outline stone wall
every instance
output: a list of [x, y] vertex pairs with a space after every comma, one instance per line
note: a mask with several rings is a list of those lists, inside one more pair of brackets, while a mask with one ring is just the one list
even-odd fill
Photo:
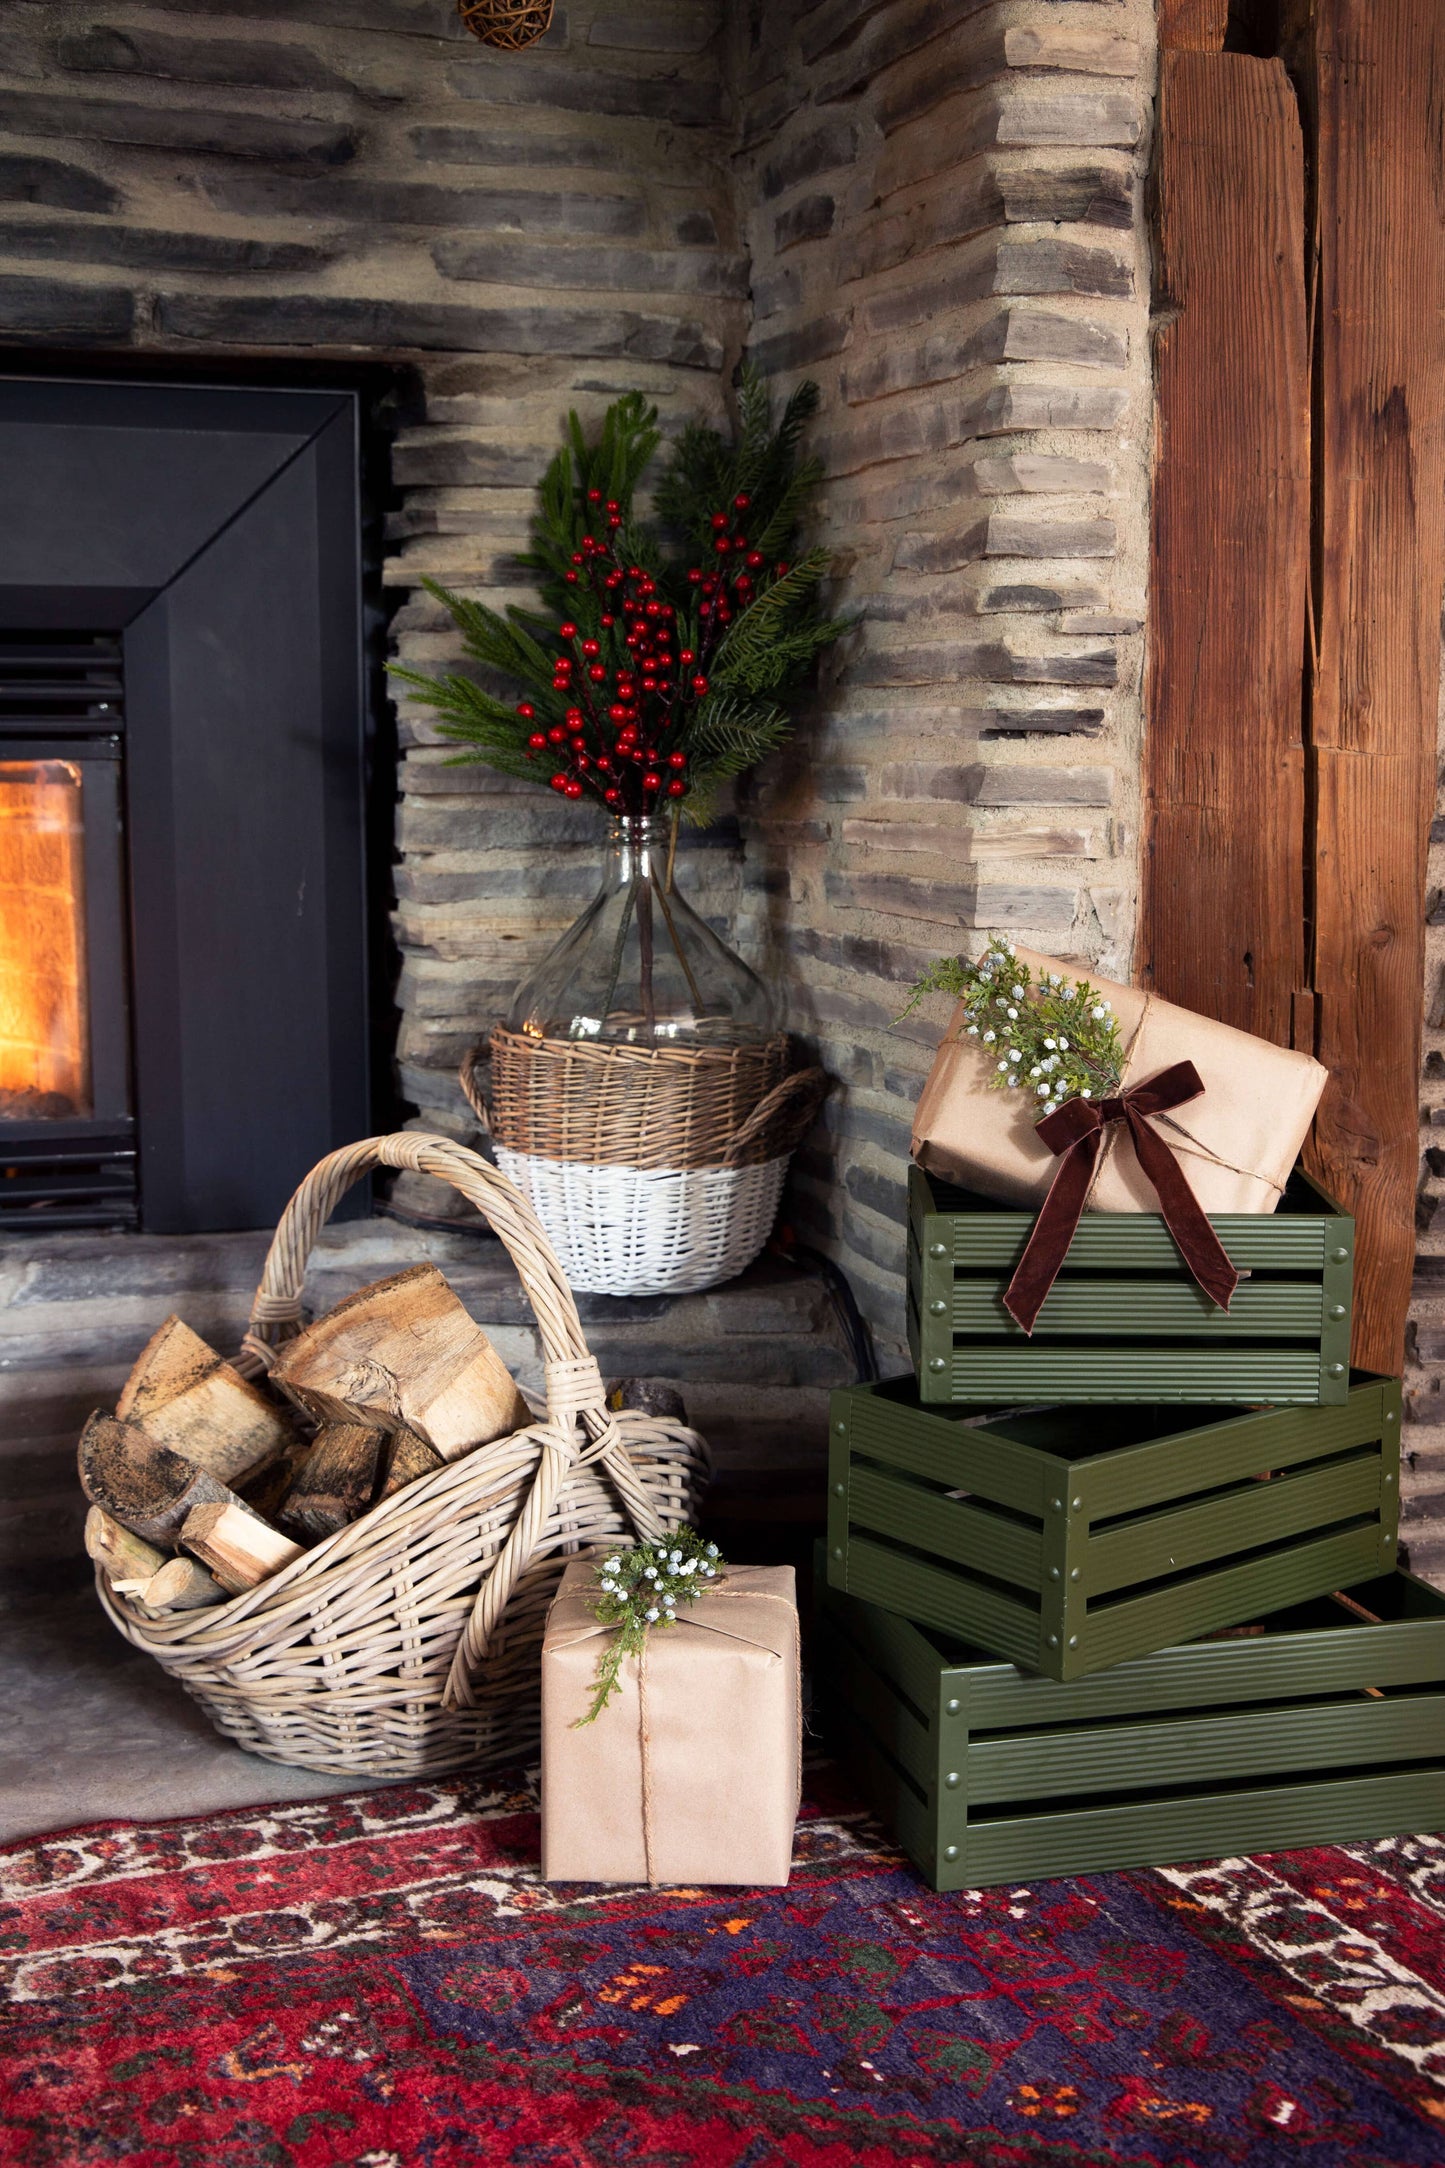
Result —
[[1417, 1214], [1419, 1236], [1414, 1293], [1408, 1330], [1402, 1497], [1410, 1564], [1445, 1586], [1445, 675], [1443, 671], [1439, 743], [1441, 793], [1431, 831], [1426, 919], [1425, 1051], [1421, 1098], [1421, 1162]]
[[[399, 658], [425, 668], [454, 659], [449, 620], [418, 588], [423, 573], [498, 603], [513, 596], [505, 559], [524, 542], [535, 485], [570, 404], [589, 417], [634, 384], [657, 399], [669, 428], [691, 414], [717, 415], [745, 334], [748, 274], [731, 205], [732, 114], [722, 66], [721, 0], [680, 0], [640, 10], [609, 0], [570, 0], [540, 48], [515, 56], [484, 48], [461, 28], [452, 0], [239, 0], [209, 9], [160, 0], [95, 9], [12, 0], [0, 18], [0, 340], [20, 367], [27, 347], [150, 356], [160, 365], [261, 355], [396, 363], [387, 579]], [[595, 887], [599, 868], [573, 847], [596, 821], [448, 761], [423, 711], [402, 706], [397, 879], [401, 1087], [428, 1125], [470, 1130], [454, 1079], [458, 1055]], [[706, 853], [705, 905], [725, 916], [739, 884], [735, 825]]]
[[[833, 663], [793, 759], [769, 770], [747, 808], [747, 897], [736, 823], [723, 820], [692, 855], [693, 898], [789, 979], [795, 1022], [814, 1033], [843, 1086], [798, 1171], [798, 1222], [844, 1262], [878, 1328], [897, 1333], [900, 1181], [909, 1103], [927, 1053], [928, 1023], [887, 1031], [903, 982], [963, 931], [1001, 926], [1126, 969], [1133, 907], [1147, 373], [1139, 189], [1152, 45], [1146, 0], [906, 0], [724, 10], [720, 0], [568, 0], [541, 48], [500, 55], [465, 35], [449, 0], [238, 0], [206, 11], [169, 0], [91, 8], [12, 0], [0, 22], [0, 336], [10, 346], [186, 357], [378, 357], [398, 364], [388, 580], [397, 654], [421, 668], [451, 662], [456, 640], [420, 575], [502, 602], [562, 408], [592, 413], [634, 383], [658, 399], [666, 424], [719, 411], [743, 341], [780, 380], [814, 372], [824, 385], [825, 536], [840, 552], [841, 596], [865, 621]], [[593, 889], [592, 816], [450, 763], [425, 713], [403, 702], [397, 873], [401, 1087], [418, 1121], [469, 1133], [454, 1077], [457, 1057]]]
[[797, 1221], [844, 1264], [885, 1344], [901, 1332], [902, 1197], [911, 1108], [944, 1008], [891, 1029], [905, 986], [926, 962], [991, 929], [1127, 976], [1135, 912], [1140, 686], [1150, 412], [1147, 269], [1142, 198], [1155, 47], [1148, 0], [871, 5], [830, 3], [797, 11], [767, 6], [733, 22], [742, 119], [738, 190], [753, 267], [753, 355], [784, 389], [809, 374], [825, 388], [823, 536], [839, 554], [839, 601], [860, 615], [790, 758], [763, 777], [745, 817], [751, 912], [790, 986], [794, 1015], [843, 1084], [795, 1182]]

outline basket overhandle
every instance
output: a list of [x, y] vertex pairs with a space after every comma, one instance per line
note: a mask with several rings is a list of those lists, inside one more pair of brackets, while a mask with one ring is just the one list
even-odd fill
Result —
[[251, 1377], [271, 1367], [277, 1343], [300, 1329], [306, 1260], [321, 1229], [345, 1192], [375, 1166], [402, 1168], [445, 1180], [482, 1213], [509, 1253], [538, 1322], [545, 1363], [546, 1407], [538, 1469], [526, 1501], [482, 1585], [453, 1659], [443, 1705], [466, 1706], [473, 1702], [470, 1678], [552, 1514], [563, 1483], [574, 1465], [595, 1461], [605, 1468], [639, 1536], [653, 1540], [664, 1532], [655, 1504], [626, 1449], [620, 1429], [606, 1405], [603, 1383], [582, 1331], [572, 1291], [540, 1222], [522, 1194], [479, 1155], [450, 1140], [416, 1131], [362, 1140], [329, 1155], [302, 1182], [283, 1213], [267, 1257], [238, 1366]]
[[491, 1120], [478, 1071], [490, 1065], [490, 1047], [488, 1042], [480, 1042], [469, 1049], [463, 1058], [459, 1072], [459, 1080], [464, 1096], [477, 1119], [482, 1135], [491, 1136]]
[[810, 1125], [828, 1085], [827, 1073], [821, 1067], [813, 1066], [792, 1072], [763, 1097], [734, 1134], [725, 1153], [724, 1164], [729, 1164], [792, 1104], [792, 1112], [777, 1138], [777, 1156], [792, 1150], [801, 1139]]

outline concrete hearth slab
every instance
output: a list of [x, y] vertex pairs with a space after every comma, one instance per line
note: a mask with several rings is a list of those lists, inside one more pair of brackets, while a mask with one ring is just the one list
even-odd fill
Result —
[[245, 1752], [214, 1731], [196, 1704], [145, 1655], [129, 1646], [105, 1618], [89, 1581], [76, 1570], [59, 1571], [38, 1588], [19, 1578], [0, 1587], [0, 1706], [5, 1712], [5, 1733], [0, 1748], [0, 1842], [102, 1820], [168, 1818], [363, 1789], [359, 1780], [287, 1768]]

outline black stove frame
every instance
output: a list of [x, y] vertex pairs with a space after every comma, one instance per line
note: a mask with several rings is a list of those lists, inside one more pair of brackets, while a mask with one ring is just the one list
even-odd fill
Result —
[[370, 1127], [365, 853], [367, 722], [363, 653], [357, 398], [354, 393], [14, 377], [0, 380], [0, 472], [5, 473], [6, 519], [0, 527], [0, 755], [74, 759], [84, 778], [93, 1119], [0, 1124], [0, 1225], [136, 1224], [163, 1233], [267, 1226], [315, 1159]]

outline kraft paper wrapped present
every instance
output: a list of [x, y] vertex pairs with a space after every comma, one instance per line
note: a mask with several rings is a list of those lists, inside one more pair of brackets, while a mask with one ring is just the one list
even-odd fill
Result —
[[542, 1654], [542, 1873], [544, 1880], [642, 1884], [781, 1886], [789, 1880], [801, 1771], [799, 1632], [793, 1569], [729, 1566], [714, 1588], [679, 1611], [676, 1624], [650, 1630], [642, 1656], [624, 1658], [617, 1693], [592, 1723], [576, 1726], [589, 1707], [599, 1652], [612, 1630], [597, 1621], [589, 1601], [596, 1584], [594, 1555], [570, 1562], [548, 1615]]
[[[1170, 1147], [1204, 1214], [1274, 1212], [1309, 1128], [1329, 1072], [1310, 1056], [1282, 1048], [1076, 966], [1066, 975], [1086, 978], [1112, 1004], [1126, 1055], [1123, 1084], [1127, 1091], [1181, 1061], [1192, 1061], [1205, 1088], [1200, 1096], [1152, 1119], [1154, 1129]], [[993, 1057], [963, 1034], [963, 1004], [957, 1006], [916, 1106], [912, 1155], [927, 1172], [1011, 1204], [1042, 1205], [1060, 1163], [1034, 1129], [1036, 1113], [1026, 1094], [992, 1089]], [[1105, 1132], [1084, 1208], [1104, 1212], [1158, 1212], [1160, 1200], [1134, 1155], [1124, 1123], [1114, 1123]], [[1014, 952], [1036, 981], [1041, 970], [1066, 970], [1053, 959], [1019, 947]]]

